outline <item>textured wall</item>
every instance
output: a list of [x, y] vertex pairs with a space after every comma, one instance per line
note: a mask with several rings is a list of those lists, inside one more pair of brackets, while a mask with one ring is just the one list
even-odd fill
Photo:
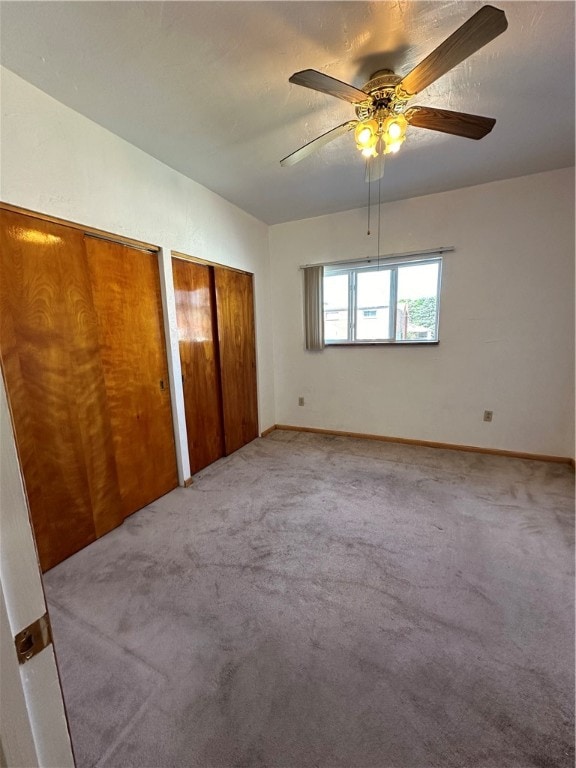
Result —
[[[306, 353], [303, 348], [301, 275], [299, 264], [354, 258], [377, 254], [374, 210], [371, 237], [366, 236], [367, 209], [362, 209], [273, 226], [270, 230], [273, 283], [277, 423], [307, 426], [574, 457], [574, 168], [570, 168], [383, 205], [381, 253], [403, 252], [443, 245], [456, 246], [444, 258], [439, 347], [330, 348], [320, 353]], [[482, 422], [484, 408], [495, 411], [493, 423]], [[305, 397], [306, 406], [297, 406], [299, 394]]]

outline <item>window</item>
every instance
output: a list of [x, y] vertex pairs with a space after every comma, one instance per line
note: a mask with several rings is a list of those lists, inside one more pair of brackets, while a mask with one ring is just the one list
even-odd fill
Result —
[[437, 342], [441, 267], [441, 257], [436, 256], [423, 259], [397, 262], [367, 263], [345, 266], [326, 266], [324, 270], [324, 335], [326, 344]]

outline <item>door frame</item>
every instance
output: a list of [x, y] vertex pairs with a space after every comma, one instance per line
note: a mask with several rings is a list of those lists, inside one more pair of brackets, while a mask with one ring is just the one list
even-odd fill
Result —
[[3, 376], [0, 376], [0, 523], [2, 534], [0, 538], [0, 593], [2, 629], [0, 638], [2, 665], [2, 724], [0, 733], [1, 745], [0, 759], [5, 760], [7, 766], [74, 768], [74, 760], [61, 687], [52, 643], [23, 664], [19, 663], [13, 638], [19, 632], [47, 613], [39, 564], [17, 452]]
[[[172, 250], [171, 255], [171, 263], [174, 259], [212, 268], [214, 312], [217, 316], [216, 269], [242, 274], [249, 277], [251, 281], [253, 323], [254, 343], [254, 356], [256, 367], [255, 385], [256, 403], [256, 437], [261, 436], [260, 427], [260, 406], [258, 373], [258, 347], [255, 300], [255, 274], [247, 270], [198, 257]], [[174, 359], [178, 364], [178, 377], [180, 384], [182, 374], [180, 358], [177, 321], [174, 336], [175, 338]], [[222, 386], [220, 386], [221, 392], [221, 411], [224, 447], [224, 455], [228, 455], [226, 445], [226, 424], [222, 398]], [[170, 274], [171, 304], [176, 314], [176, 305], [173, 275]], [[184, 433], [184, 438], [187, 443], [185, 409], [182, 398]], [[217, 337], [217, 345], [219, 365], [221, 368], [220, 339]], [[220, 369], [219, 373], [220, 385], [222, 385], [222, 373]], [[181, 389], [183, 399], [184, 393], [182, 385]], [[168, 321], [165, 326], [168, 330]]]

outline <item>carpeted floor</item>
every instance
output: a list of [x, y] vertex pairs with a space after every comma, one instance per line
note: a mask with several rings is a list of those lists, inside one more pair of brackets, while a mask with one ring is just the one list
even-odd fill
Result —
[[128, 519], [124, 525], [45, 574], [45, 584], [78, 767], [151, 768], [473, 768], [567, 768], [574, 765], [574, 607], [573, 576], [574, 473], [568, 466], [277, 430], [198, 474], [192, 488], [176, 490]]

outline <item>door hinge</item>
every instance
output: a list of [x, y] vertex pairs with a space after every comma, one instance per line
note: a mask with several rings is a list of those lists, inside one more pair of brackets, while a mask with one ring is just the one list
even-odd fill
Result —
[[27, 627], [20, 631], [14, 638], [19, 663], [24, 664], [52, 643], [52, 634], [48, 614], [46, 613]]

